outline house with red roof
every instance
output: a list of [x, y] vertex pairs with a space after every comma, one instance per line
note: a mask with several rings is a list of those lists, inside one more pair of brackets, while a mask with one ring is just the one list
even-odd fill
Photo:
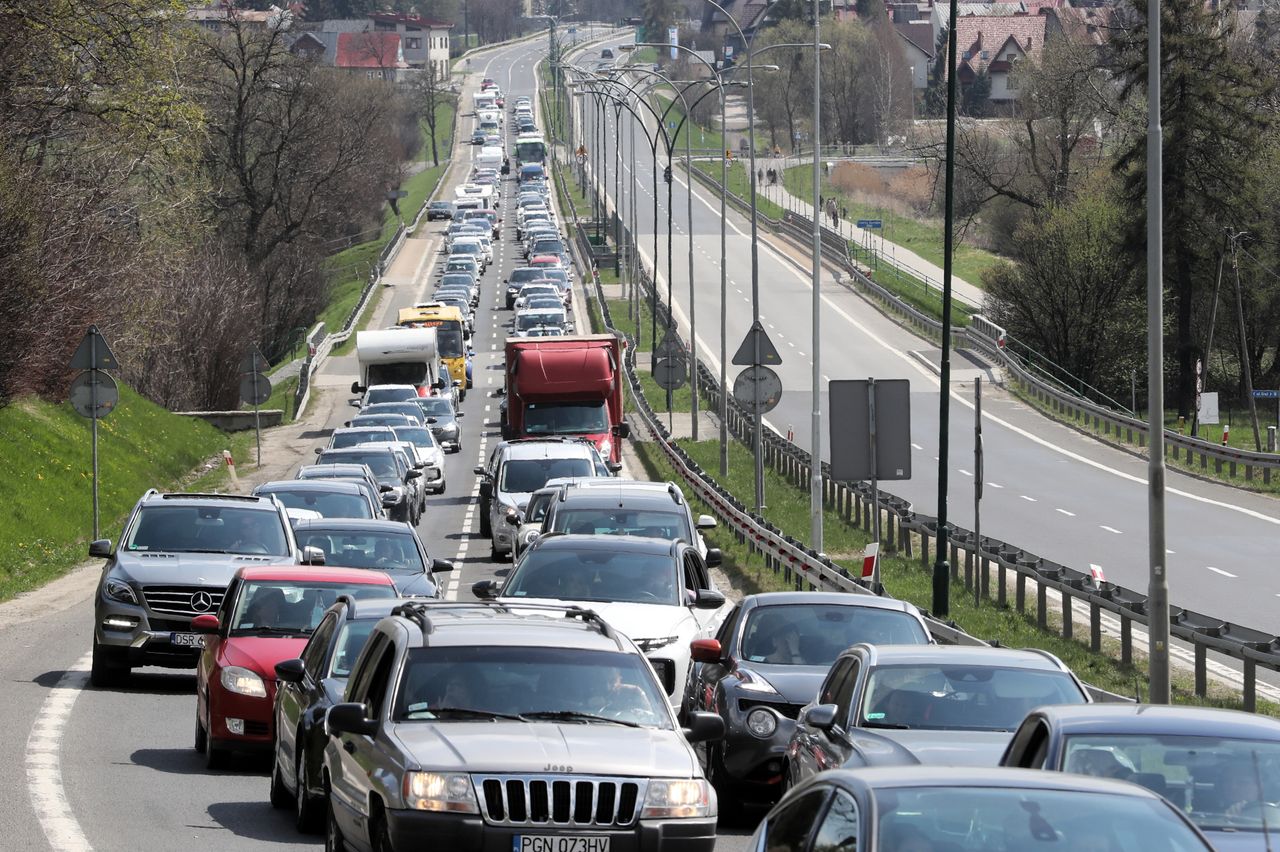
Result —
[[989, 99], [994, 105], [1016, 101], [1017, 94], [1011, 79], [1011, 73], [1017, 62], [1026, 57], [1035, 55], [1043, 48], [1048, 30], [1048, 16], [1043, 14], [1016, 14], [995, 16], [962, 16], [957, 19], [957, 80], [961, 86], [968, 86], [984, 71], [988, 74], [991, 85]]
[[449, 49], [450, 45], [450, 34], [453, 24], [415, 14], [383, 12], [369, 15], [375, 32], [394, 32], [400, 37], [404, 58], [410, 69], [423, 70], [429, 67], [434, 69], [438, 79], [448, 80], [450, 73]]
[[409, 66], [404, 57], [400, 36], [394, 32], [343, 32], [337, 34], [334, 67], [355, 74], [362, 74], [371, 79], [379, 79], [392, 82], [402, 80]]

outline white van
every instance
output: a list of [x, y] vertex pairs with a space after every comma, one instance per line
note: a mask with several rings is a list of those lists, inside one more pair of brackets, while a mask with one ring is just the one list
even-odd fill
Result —
[[477, 168], [491, 168], [500, 169], [505, 158], [504, 152], [501, 148], [494, 146], [485, 146], [477, 153], [473, 159], [473, 166]]
[[474, 102], [475, 111], [478, 113], [484, 110], [491, 110], [496, 108], [496, 96], [492, 93], [483, 93], [475, 95]]

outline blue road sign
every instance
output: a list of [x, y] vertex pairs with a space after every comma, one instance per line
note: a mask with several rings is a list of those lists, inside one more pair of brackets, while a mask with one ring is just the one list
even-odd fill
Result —
[[882, 228], [882, 220], [878, 219], [861, 219], [856, 221], [856, 226], [860, 229], [878, 229]]
[[1252, 394], [1255, 399], [1280, 399], [1280, 390], [1270, 389], [1272, 390], [1260, 389], [1255, 389]]

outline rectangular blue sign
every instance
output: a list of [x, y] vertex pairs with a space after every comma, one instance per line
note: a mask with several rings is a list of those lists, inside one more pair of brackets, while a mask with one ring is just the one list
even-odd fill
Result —
[[1255, 389], [1252, 396], [1256, 399], [1280, 399], [1280, 390], [1263, 390]]
[[878, 229], [882, 228], [882, 220], [878, 219], [862, 219], [857, 220], [856, 224], [859, 229]]

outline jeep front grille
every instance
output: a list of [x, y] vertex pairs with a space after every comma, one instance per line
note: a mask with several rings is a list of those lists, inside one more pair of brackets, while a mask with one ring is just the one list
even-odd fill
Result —
[[197, 615], [217, 613], [226, 590], [224, 586], [214, 587], [192, 586], [145, 586], [142, 590], [146, 604], [152, 612], [191, 618]]
[[645, 783], [641, 780], [583, 776], [533, 775], [475, 776], [474, 782], [482, 813], [488, 823], [502, 825], [626, 827], [634, 823], [644, 802]]

